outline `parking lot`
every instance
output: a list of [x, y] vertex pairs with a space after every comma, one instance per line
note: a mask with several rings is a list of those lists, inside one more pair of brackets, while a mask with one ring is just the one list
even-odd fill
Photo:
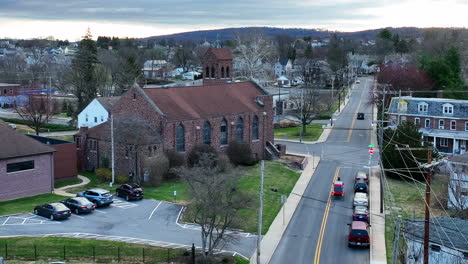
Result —
[[[197, 225], [180, 223], [178, 221], [183, 210], [181, 205], [149, 199], [144, 199], [140, 201], [127, 201], [114, 196], [114, 203], [107, 207], [99, 207], [93, 213], [76, 215], [72, 214], [67, 220], [52, 221], [47, 218], [28, 213], [0, 217], [0, 237], [15, 236], [53, 236], [100, 239], [146, 244], [157, 246], [176, 248], [190, 248], [193, 242], [197, 247], [201, 245], [200, 236], [200, 230]], [[228, 232], [236, 237], [235, 242], [229, 243], [221, 250], [225, 252], [248, 257], [253, 253], [257, 236], [246, 233]]]

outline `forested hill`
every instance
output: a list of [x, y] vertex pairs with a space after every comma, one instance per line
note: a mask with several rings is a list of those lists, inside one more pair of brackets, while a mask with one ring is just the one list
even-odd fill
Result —
[[[324, 38], [328, 37], [335, 32], [331, 31], [314, 29], [294, 28], [259, 27], [245, 27], [243, 28], [228, 28], [212, 30], [206, 30], [187, 32], [168, 35], [156, 36], [149, 37], [144, 39], [169, 39], [180, 40], [184, 39], [201, 40], [206, 40], [210, 42], [215, 41], [218, 35], [220, 40], [224, 40], [233, 39], [237, 33], [246, 33], [252, 31], [259, 31], [268, 36], [282, 35], [283, 34], [298, 37], [310, 36], [314, 38]], [[340, 36], [359, 39], [374, 39], [377, 34], [381, 29], [374, 29], [355, 32], [336, 32]], [[389, 28], [392, 33], [397, 33], [401, 36], [406, 37], [411, 37], [416, 38], [422, 36], [424, 29], [412, 27], [405, 27], [403, 28]]]

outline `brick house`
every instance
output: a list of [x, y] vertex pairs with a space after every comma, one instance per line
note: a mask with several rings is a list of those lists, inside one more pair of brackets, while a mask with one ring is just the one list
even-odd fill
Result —
[[0, 121], [0, 147], [0, 201], [8, 200], [52, 192], [54, 185], [54, 161], [53, 157], [54, 149], [14, 130], [8, 126], [5, 122]]
[[387, 113], [390, 119], [391, 125], [397, 125], [402, 122], [413, 122], [419, 125], [424, 137], [427, 142], [432, 142], [439, 152], [452, 155], [455, 154], [463, 154], [466, 150], [468, 139], [468, 100], [462, 100], [435, 98], [420, 98], [408, 96], [402, 97], [393, 97]]
[[[116, 169], [127, 174], [142, 175], [137, 169], [143, 160], [159, 149], [172, 150], [187, 154], [196, 144], [209, 144], [221, 151], [225, 151], [229, 143], [235, 140], [241, 140], [249, 142], [256, 159], [263, 159], [270, 153], [273, 141], [272, 106], [272, 98], [268, 93], [253, 82], [231, 82], [232, 58], [226, 49], [216, 48], [211, 48], [207, 51], [204, 68], [209, 70], [209, 75], [204, 77], [204, 85], [198, 86], [169, 87], [157, 88], [141, 88], [136, 84], [127, 92], [120, 99], [111, 110], [114, 120], [125, 119], [134, 119], [144, 120], [152, 129], [149, 133], [158, 134], [161, 141], [136, 147], [116, 145]], [[84, 167], [90, 170], [101, 167], [103, 158], [109, 159], [111, 155], [110, 146], [110, 122], [106, 122], [92, 128], [82, 127], [75, 138], [79, 150], [78, 155]]]

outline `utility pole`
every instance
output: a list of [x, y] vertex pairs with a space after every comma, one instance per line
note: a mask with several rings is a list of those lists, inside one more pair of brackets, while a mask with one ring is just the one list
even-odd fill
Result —
[[399, 240], [400, 234], [399, 236], [400, 231], [401, 215], [398, 215], [397, 222], [395, 230], [394, 244], [393, 249], [392, 260], [392, 264], [397, 264], [398, 254], [398, 246]]
[[[303, 87], [301, 87], [301, 97], [300, 114], [300, 118], [303, 119], [304, 119], [303, 116], [303, 106], [304, 102], [303, 93]], [[300, 134], [300, 142], [302, 142], [303, 126], [303, 125], [302, 123], [301, 125]], [[303, 120], [301, 120], [301, 123], [303, 122]]]
[[262, 230], [262, 224], [263, 204], [263, 194], [264, 174], [264, 160], [261, 161], [261, 165], [260, 192], [259, 196], [260, 202], [259, 210], [258, 223], [258, 227], [257, 246], [257, 264], [260, 264], [260, 252], [261, 248]]
[[423, 148], [417, 148], [403, 147], [405, 148], [396, 147], [397, 150], [428, 150], [428, 159], [426, 169], [427, 169], [426, 174], [426, 182], [425, 205], [425, 214], [424, 235], [424, 253], [423, 264], [429, 264], [429, 245], [430, 223], [430, 210], [429, 205], [430, 207], [431, 189], [431, 172], [432, 160], [432, 156], [433, 146]]
[[115, 181], [115, 161], [114, 144], [114, 127], [113, 114], [111, 114], [111, 147], [112, 171], [112, 180], [111, 184], [113, 184]]

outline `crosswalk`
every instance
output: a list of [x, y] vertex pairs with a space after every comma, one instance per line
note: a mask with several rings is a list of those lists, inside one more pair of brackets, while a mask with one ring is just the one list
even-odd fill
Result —
[[118, 199], [114, 199], [114, 202], [112, 204], [113, 207], [117, 207], [123, 209], [127, 209], [132, 208], [137, 206], [139, 205], [133, 202], [129, 202], [122, 200]]

